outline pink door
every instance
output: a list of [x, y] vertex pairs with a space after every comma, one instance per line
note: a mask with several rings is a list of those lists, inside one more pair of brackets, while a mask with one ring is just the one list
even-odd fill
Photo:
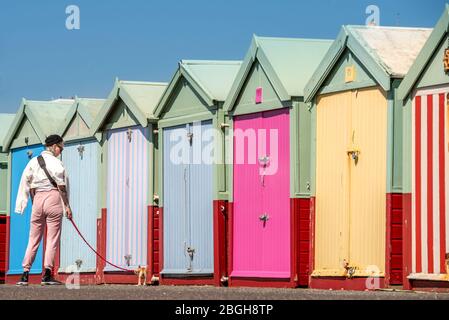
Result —
[[285, 109], [235, 117], [234, 128], [234, 214], [233, 237], [233, 277], [289, 278], [291, 274], [290, 209], [290, 148], [289, 111]]

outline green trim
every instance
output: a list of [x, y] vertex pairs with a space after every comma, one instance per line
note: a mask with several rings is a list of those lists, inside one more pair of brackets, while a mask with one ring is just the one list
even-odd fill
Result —
[[387, 193], [392, 193], [393, 187], [393, 177], [394, 165], [393, 161], [394, 145], [394, 117], [395, 113], [394, 110], [395, 106], [394, 101], [394, 92], [390, 91], [387, 95], [387, 141], [386, 146], [387, 148], [386, 153], [387, 157], [386, 162], [386, 187]]
[[234, 127], [234, 121], [230, 118], [228, 117], [229, 128], [227, 129], [225, 133], [226, 135], [228, 155], [227, 164], [227, 173], [228, 189], [229, 201], [233, 203], [233, 186], [234, 182], [233, 175], [234, 150], [234, 141], [233, 137]]
[[397, 89], [401, 85], [401, 80], [394, 80], [392, 83], [392, 97], [394, 101], [393, 139], [393, 157], [392, 161], [393, 165], [392, 186], [391, 193], [399, 193], [403, 192], [403, 128], [403, 101], [396, 99]]
[[160, 120], [158, 124], [160, 128], [164, 129], [162, 128], [177, 126], [177, 125], [186, 124], [197, 121], [211, 120], [214, 116], [216, 114], [217, 110], [211, 110], [210, 112], [208, 111], [203, 112], [199, 113], [191, 114], [175, 118], [165, 119]]
[[386, 71], [379, 63], [378, 61], [374, 59], [372, 55], [368, 52], [354, 36], [350, 33], [351, 36], [348, 37], [347, 46], [356, 57], [360, 60], [362, 64], [369, 72], [383, 89], [386, 91], [390, 91], [390, 75]]
[[309, 109], [311, 113], [310, 144], [310, 193], [311, 197], [316, 197], [316, 149], [317, 119], [317, 115], [316, 100], [314, 99]]
[[342, 28], [338, 36], [323, 59], [323, 60], [309, 81], [304, 90], [304, 98], [307, 103], [311, 102], [313, 98], [318, 92], [324, 82], [345, 51], [348, 37], [348, 32], [347, 34], [346, 28]]
[[412, 160], [413, 156], [412, 151], [412, 125], [413, 127], [412, 118], [412, 101], [410, 97], [404, 102], [403, 111], [403, 162], [402, 170], [403, 176], [403, 193], [412, 193]]
[[[347, 48], [359, 59], [364, 68], [366, 68], [381, 87], [386, 91], [390, 91], [391, 76], [379, 61], [364, 47], [360, 41], [350, 30], [349, 26], [343, 26], [338, 37], [328, 52], [320, 66], [316, 71], [306, 86], [305, 91], [305, 101], [310, 102], [317, 95], [323, 84], [330, 74]], [[348, 90], [347, 86], [344, 87]], [[338, 91], [336, 87], [335, 91]]]
[[8, 155], [8, 166], [7, 173], [8, 171], [7, 180], [7, 199], [6, 203], [7, 207], [6, 208], [7, 212], [6, 214], [7, 216], [11, 216], [11, 192], [11, 186], [12, 166], [12, 155], [10, 152]]
[[[254, 34], [250, 48], [239, 72], [236, 77], [223, 107], [227, 113], [233, 113], [236, 107], [236, 103], [254, 64], [258, 62], [266, 74], [272, 86], [282, 103], [290, 101], [292, 97], [287, 92], [287, 91], [283, 85], [269, 60], [263, 51], [263, 48], [258, 43], [257, 38]], [[266, 105], [269, 101], [265, 101], [263, 105], [257, 105], [258, 112], [270, 110]], [[235, 115], [244, 114], [244, 112], [238, 111]], [[251, 113], [255, 112], [253, 108]]]
[[[433, 56], [438, 49], [441, 42], [448, 32], [449, 30], [449, 6], [447, 3], [444, 11], [428, 40], [413, 64], [398, 90], [397, 96], [399, 100], [405, 100], [410, 93], [413, 89], [415, 85], [419, 80], [425, 68], [431, 60]], [[443, 65], [440, 67], [443, 68]]]
[[319, 91], [319, 95], [342, 92], [345, 91], [361, 89], [373, 87], [377, 87], [379, 85], [378, 84], [372, 81], [368, 80], [367, 81], [350, 83], [346, 84], [339, 84], [331, 86], [328, 86]]

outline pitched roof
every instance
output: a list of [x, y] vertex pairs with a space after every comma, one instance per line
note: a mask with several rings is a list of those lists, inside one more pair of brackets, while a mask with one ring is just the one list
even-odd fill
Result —
[[398, 98], [402, 100], [406, 98], [412, 90], [418, 80], [421, 76], [427, 65], [432, 58], [439, 46], [444, 37], [448, 34], [449, 28], [449, 5], [447, 4], [443, 13], [428, 39], [428, 40], [417, 57], [415, 62], [412, 66], [398, 89]]
[[279, 96], [284, 100], [289, 100], [293, 97], [298, 97], [303, 96], [305, 85], [328, 50], [332, 43], [332, 40], [305, 39], [291, 38], [278, 38], [254, 36], [250, 47], [225, 103], [225, 109], [229, 111], [233, 106], [242, 88], [254, 62], [257, 60], [262, 65]]
[[370, 72], [376, 80], [386, 92], [390, 90], [391, 78], [403, 78], [407, 73], [433, 29], [423, 28], [410, 28], [367, 26], [343, 26], [339, 35], [306, 86], [305, 93], [305, 100], [310, 101], [317, 92], [339, 59], [346, 49], [350, 49]]
[[89, 128], [98, 114], [101, 108], [106, 100], [104, 99], [80, 98], [76, 97], [75, 100], [61, 125], [59, 131], [65, 133], [75, 116], [79, 114]]
[[60, 99], [48, 101], [32, 101], [23, 99], [19, 110], [16, 114], [10, 130], [6, 136], [3, 143], [4, 150], [8, 150], [17, 131], [19, 129], [23, 119], [27, 117], [37, 134], [42, 143], [45, 141], [46, 137], [52, 134], [57, 134], [62, 135], [61, 129], [61, 123], [63, 123], [74, 102], [72, 99]]
[[182, 76], [194, 87], [204, 100], [211, 105], [215, 102], [221, 102], [225, 100], [237, 73], [241, 65], [241, 61], [226, 61], [218, 60], [214, 61], [200, 60], [181, 60], [178, 65], [178, 68], [165, 92], [159, 102], [154, 115], [159, 118], [177, 83]]
[[3, 142], [14, 120], [15, 115], [13, 114], [0, 114], [0, 151], [2, 148]]
[[432, 31], [432, 29], [402, 28], [395, 27], [355, 26], [348, 26], [347, 29], [366, 49], [381, 66], [393, 77], [403, 78], [407, 73]]
[[120, 99], [126, 104], [142, 126], [145, 127], [148, 125], [148, 119], [152, 120], [156, 119], [154, 115], [155, 108], [160, 98], [167, 87], [166, 83], [143, 82], [131, 81], [125, 81], [117, 79], [109, 96], [102, 106], [92, 124], [91, 129], [91, 133], [93, 134], [97, 132], [103, 124], [116, 102]]

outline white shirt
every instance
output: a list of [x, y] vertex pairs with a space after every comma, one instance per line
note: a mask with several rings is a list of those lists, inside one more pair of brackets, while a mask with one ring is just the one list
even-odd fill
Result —
[[[22, 175], [17, 195], [15, 212], [21, 214], [24, 212], [27, 206], [30, 195], [30, 189], [36, 189], [36, 191], [45, 191], [56, 190], [47, 177], [44, 171], [40, 166], [37, 160], [37, 156], [28, 163]], [[49, 151], [43, 151], [41, 154], [45, 161], [47, 170], [58, 186], [67, 186], [67, 181], [66, 172], [64, 167], [62, 161], [57, 158]]]

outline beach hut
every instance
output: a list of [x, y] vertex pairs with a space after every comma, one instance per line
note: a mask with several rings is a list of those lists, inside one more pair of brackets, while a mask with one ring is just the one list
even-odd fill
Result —
[[312, 102], [312, 184], [312, 231], [314, 235], [311, 288], [355, 289], [359, 290], [381, 288], [402, 283], [402, 186], [402, 107], [395, 97], [397, 89], [430, 34], [431, 29], [367, 26], [344, 26], [335, 42], [307, 85], [305, 93], [306, 102]]
[[233, 161], [227, 176], [230, 186], [229, 215], [229, 286], [265, 286], [286, 287], [307, 286], [309, 270], [310, 225], [310, 178], [309, 174], [310, 158], [310, 113], [303, 99], [305, 85], [333, 42], [326, 40], [258, 37], [254, 35], [252, 43], [224, 105], [233, 133], [233, 139], [229, 139], [229, 152]]
[[[70, 204], [73, 212], [75, 222], [85, 238], [92, 246], [96, 247], [97, 229], [97, 216], [101, 213], [98, 198], [99, 190], [99, 178], [98, 169], [100, 162], [100, 144], [90, 133], [90, 128], [105, 101], [101, 99], [94, 99], [76, 98], [65, 120], [61, 125], [65, 147], [61, 157], [65, 167], [69, 181]], [[96, 265], [96, 255], [88, 247], [79, 236], [69, 220], [64, 219], [61, 236], [61, 240], [57, 266], [60, 280], [65, 280], [66, 276], [75, 271], [81, 273], [80, 279], [84, 283], [95, 283]]]
[[0, 283], [3, 283], [5, 279], [6, 267], [6, 257], [7, 253], [6, 242], [6, 229], [7, 204], [8, 186], [7, 188], [8, 166], [8, 157], [7, 153], [4, 153], [2, 149], [3, 141], [14, 119], [15, 114], [0, 114]]
[[242, 62], [230, 61], [192, 61], [182, 60], [175, 74], [157, 107], [155, 114], [159, 121], [159, 157], [161, 165], [159, 171], [160, 224], [161, 238], [160, 258], [162, 267], [160, 284], [180, 284], [219, 285], [226, 280], [225, 255], [225, 223], [227, 192], [223, 147], [223, 130], [222, 126], [225, 122], [223, 108], [223, 103]]
[[[74, 101], [69, 99], [61, 99], [49, 101], [29, 101], [24, 99], [16, 115], [9, 131], [3, 143], [3, 150], [9, 152], [8, 161], [8, 186], [10, 191], [8, 195], [7, 238], [7, 248], [9, 248], [9, 254], [7, 257], [7, 272], [6, 279], [7, 283], [14, 283], [18, 281], [23, 271], [22, 262], [27, 246], [30, 226], [31, 210], [31, 202], [22, 216], [14, 213], [17, 193], [23, 171], [30, 160], [34, 157], [38, 156], [44, 149], [43, 144], [47, 136], [54, 134], [62, 134], [59, 130], [61, 125]], [[43, 264], [42, 257], [43, 250], [41, 245], [30, 273], [30, 283], [36, 282], [40, 283]]]
[[[154, 136], [156, 132], [156, 121], [153, 112], [167, 85], [163, 83], [135, 82], [117, 80], [112, 91], [93, 122], [90, 131], [91, 135], [95, 135], [100, 142], [101, 147], [100, 160], [100, 205], [102, 211], [97, 223], [97, 251], [109, 261], [121, 268], [129, 270], [135, 270], [140, 266], [148, 268], [148, 282], [158, 273], [157, 261], [153, 257], [153, 248], [157, 247], [158, 235], [155, 222], [158, 216], [155, 207], [157, 203], [154, 198]], [[97, 259], [97, 282], [104, 283], [137, 283], [136, 277], [133, 273], [118, 269]]]
[[398, 99], [404, 102], [403, 135], [404, 225], [404, 285], [407, 289], [416, 288], [449, 288], [449, 162], [449, 33], [449, 9], [447, 5], [443, 15], [398, 90]]

